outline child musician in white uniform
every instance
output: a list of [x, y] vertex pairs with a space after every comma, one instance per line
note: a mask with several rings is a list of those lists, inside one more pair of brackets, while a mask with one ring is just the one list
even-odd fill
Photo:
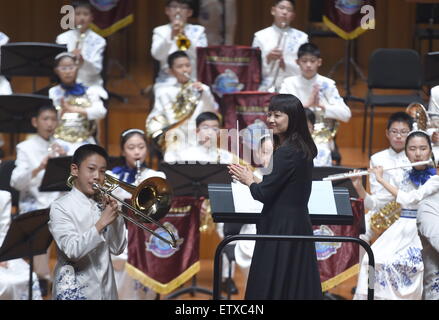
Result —
[[89, 28], [93, 20], [93, 16], [90, 3], [87, 1], [74, 1], [73, 5], [75, 9], [75, 25], [77, 29], [68, 31], [61, 34], [56, 38], [56, 44], [67, 44], [67, 50], [74, 55], [79, 66], [78, 78], [77, 81], [88, 87], [95, 86], [100, 88], [99, 93], [102, 99], [108, 99], [108, 94], [103, 87], [104, 83], [101, 74], [103, 67], [104, 52], [106, 45], [106, 40]]
[[[49, 158], [65, 155], [64, 149], [60, 146], [59, 141], [53, 138], [54, 131], [57, 125], [57, 112], [53, 106], [43, 106], [38, 111], [37, 115], [32, 118], [32, 125], [37, 129], [37, 134], [27, 140], [20, 143], [16, 146], [17, 156], [15, 163], [15, 167], [12, 173], [10, 183], [12, 187], [19, 191], [19, 212], [24, 213], [36, 210], [48, 208], [55, 200], [61, 196], [61, 192], [40, 192], [39, 188], [41, 185]], [[48, 253], [34, 257], [35, 266], [35, 270], [39, 277], [48, 280], [50, 279], [49, 261]]]
[[[147, 145], [145, 135], [142, 130], [134, 129], [130, 129], [123, 132], [121, 136], [121, 146], [122, 156], [125, 162], [123, 166], [115, 167], [111, 171], [107, 171], [108, 174], [122, 181], [136, 186], [145, 180], [152, 177], [158, 177], [166, 179], [165, 173], [146, 168], [145, 161], [147, 153]], [[112, 260], [114, 269], [119, 299], [122, 300], [152, 300], [156, 298], [157, 294], [152, 290], [144, 286], [138, 281], [130, 277], [125, 268], [128, 258], [128, 249], [130, 242], [127, 246], [122, 254], [118, 256], [112, 256]], [[113, 194], [119, 198], [124, 200], [133, 198], [131, 194], [120, 188], [113, 190]]]
[[308, 35], [305, 33], [289, 26], [295, 17], [295, 0], [276, 0], [271, 10], [274, 20], [273, 25], [255, 33], [253, 41], [252, 47], [260, 48], [262, 59], [262, 82], [258, 91], [267, 91], [274, 87], [277, 93], [283, 81], [286, 77], [300, 75], [300, 69], [296, 63], [298, 48], [303, 44], [308, 42]]
[[[435, 166], [424, 165], [405, 170], [403, 179], [399, 184], [393, 180], [393, 175], [388, 182], [383, 177], [383, 167], [374, 168], [373, 172], [376, 176], [378, 182], [382, 184], [389, 193], [381, 193], [374, 196], [374, 202], [377, 207], [382, 207], [393, 200], [400, 204], [402, 209], [400, 217], [373, 243], [372, 248], [375, 258], [375, 299], [402, 299], [417, 300], [422, 298], [423, 272], [424, 268], [421, 253], [422, 247], [416, 224], [416, 218], [419, 202], [425, 198], [439, 191], [439, 177], [436, 173]], [[407, 138], [405, 148], [407, 156], [412, 163], [432, 159], [431, 143], [428, 134], [422, 131], [412, 131]], [[368, 258], [364, 257], [361, 265], [357, 289], [354, 299], [363, 299], [367, 296]], [[365, 192], [364, 188], [357, 189], [361, 197], [368, 201], [370, 196]]]
[[160, 62], [160, 71], [158, 76], [155, 80], [155, 84], [154, 91], [162, 84], [175, 84], [175, 78], [168, 73], [169, 66], [167, 62], [168, 56], [174, 52], [180, 50], [185, 50], [177, 46], [176, 38], [181, 32], [189, 39], [191, 43], [190, 47], [186, 51], [189, 57], [192, 67], [190, 74], [193, 79], [197, 78], [196, 68], [197, 62], [197, 58], [196, 47], [207, 47], [207, 39], [204, 26], [196, 25], [186, 23], [187, 19], [191, 17], [193, 13], [193, 3], [189, 0], [167, 0], [165, 12], [170, 22], [169, 24], [164, 25], [157, 27], [153, 30], [153, 35], [151, 51], [152, 57]]
[[75, 56], [70, 53], [61, 53], [56, 57], [55, 68], [55, 72], [60, 80], [60, 84], [54, 87], [49, 90], [49, 97], [53, 102], [59, 111], [59, 124], [55, 132], [55, 137], [58, 138], [62, 146], [66, 151], [68, 155], [72, 155], [79, 146], [86, 144], [95, 144], [96, 142], [94, 135], [96, 135], [97, 127], [96, 121], [102, 119], [106, 116], [107, 111], [101, 99], [101, 88], [96, 86], [87, 87], [77, 81], [78, 66], [75, 62]]
[[[148, 116], [146, 123], [147, 133], [149, 136], [155, 132], [155, 128], [162, 128], [182, 121], [177, 128], [168, 131], [166, 139], [168, 142], [174, 135], [179, 140], [175, 143], [171, 143], [167, 144], [164, 157], [169, 152], [180, 152], [185, 148], [189, 137], [189, 133], [192, 128], [195, 133], [195, 124], [197, 116], [203, 112], [210, 111], [214, 112], [218, 109], [218, 105], [215, 100], [208, 86], [199, 82], [193, 82], [192, 84], [185, 74], [190, 74], [192, 69], [191, 63], [187, 54], [182, 51], [177, 51], [170, 55], [168, 60], [172, 74], [177, 80], [175, 84], [169, 84], [160, 86], [156, 92], [154, 108]], [[188, 94], [194, 98], [195, 104], [191, 107], [193, 111], [191, 116], [189, 112], [185, 112], [186, 105], [177, 104], [179, 95], [186, 85], [190, 85]], [[177, 119], [180, 111], [189, 116], [185, 121]]]
[[334, 81], [318, 74], [318, 70], [322, 63], [320, 51], [318, 47], [311, 43], [306, 43], [299, 47], [297, 63], [299, 65], [301, 74], [296, 76], [289, 77], [284, 80], [280, 89], [280, 93], [295, 95], [302, 103], [305, 108], [310, 108], [314, 113], [316, 117], [316, 123], [320, 126], [323, 124], [326, 128], [321, 128], [315, 125], [314, 138], [316, 144], [326, 144], [330, 150], [334, 150], [334, 141], [331, 139], [322, 141], [318, 141], [318, 131], [329, 128], [326, 120], [348, 122], [351, 117], [351, 112], [338, 91]]

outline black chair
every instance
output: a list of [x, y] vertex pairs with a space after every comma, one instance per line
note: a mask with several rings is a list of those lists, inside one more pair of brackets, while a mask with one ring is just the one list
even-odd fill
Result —
[[0, 162], [0, 190], [4, 190], [10, 192], [11, 194], [12, 202], [12, 206], [16, 207], [18, 210], [19, 198], [19, 192], [10, 185], [11, 176], [13, 171], [15, 167], [15, 160], [9, 160], [5, 161]]
[[[365, 152], [366, 128], [368, 111], [370, 110], [369, 141], [369, 156], [371, 156], [372, 150], [373, 124], [374, 120], [374, 107], [406, 107], [413, 102], [424, 103], [421, 94], [423, 81], [421, 60], [419, 55], [416, 51], [409, 49], [377, 49], [372, 54], [369, 60], [368, 91], [365, 104], [363, 123], [362, 151]], [[391, 94], [387, 95], [379, 94], [374, 94], [374, 89], [380, 89], [393, 90], [397, 89], [410, 90], [415, 91], [408, 94]]]

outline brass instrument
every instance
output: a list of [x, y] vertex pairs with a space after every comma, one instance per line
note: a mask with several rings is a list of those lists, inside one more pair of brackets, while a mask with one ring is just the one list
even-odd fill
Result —
[[322, 108], [318, 107], [314, 109], [316, 121], [314, 125], [314, 130], [312, 134], [312, 137], [315, 143], [318, 144], [328, 143], [330, 141], [334, 139], [339, 127], [339, 122], [334, 119], [325, 118], [325, 112]]
[[[118, 214], [142, 229], [149, 232], [175, 249], [177, 243], [174, 234], [163, 225], [158, 222], [161, 219], [169, 212], [171, 206], [172, 194], [172, 190], [168, 183], [164, 179], [157, 177], [153, 177], [145, 180], [137, 187], [119, 180], [105, 173], [105, 180], [102, 186], [96, 183], [92, 187], [99, 192], [98, 197], [99, 202], [107, 196], [111, 197], [121, 204], [129, 209], [134, 213], [133, 217], [119, 210]], [[111, 193], [119, 187], [131, 194], [131, 205]], [[165, 238], [156, 232], [145, 226], [144, 223], [149, 223], [154, 224], [168, 233], [170, 239]], [[70, 176], [67, 182], [68, 187], [73, 187], [73, 181], [76, 177]]]
[[422, 104], [418, 103], [412, 103], [407, 107], [406, 112], [408, 114], [412, 117], [414, 121], [413, 128], [415, 130], [419, 130], [426, 131], [430, 122], [429, 116], [425, 108]]
[[401, 212], [401, 205], [395, 201], [392, 201], [387, 204], [381, 209], [373, 215], [370, 219], [371, 228], [379, 235], [388, 229], [393, 223], [399, 219]]
[[[191, 42], [188, 37], [184, 34], [184, 25], [183, 27], [180, 31], [175, 38], [177, 47], [181, 51], [186, 51], [190, 48], [191, 44]], [[179, 22], [181, 21], [181, 17], [178, 13], [176, 16], [176, 20]]]
[[[91, 136], [96, 132], [97, 128], [96, 122], [88, 119], [82, 115], [78, 113], [64, 113], [61, 117], [59, 124], [55, 131], [54, 137], [71, 143], [75, 143], [82, 142], [87, 139]], [[91, 107], [90, 101], [87, 97], [83, 96], [70, 96], [66, 103], [71, 104], [69, 105], [80, 107], [85, 109]], [[62, 106], [55, 106], [58, 111], [62, 110]]]
[[206, 208], [206, 211], [204, 215], [200, 216], [200, 224], [199, 231], [202, 233], [212, 234], [211, 233], [214, 229], [215, 231], [215, 224], [212, 217], [212, 211], [210, 201], [209, 199], [206, 199], [201, 206]]
[[176, 98], [176, 100], [171, 107], [173, 113], [173, 117], [177, 122], [172, 123], [163, 115], [157, 115], [147, 121], [146, 128], [146, 134], [147, 138], [155, 142], [162, 151], [165, 151], [167, 147], [165, 137], [168, 131], [178, 127], [192, 116], [199, 102], [201, 94], [198, 90], [194, 90], [193, 85], [194, 82], [187, 73], [183, 74], [190, 80], [182, 86], [182, 87]]

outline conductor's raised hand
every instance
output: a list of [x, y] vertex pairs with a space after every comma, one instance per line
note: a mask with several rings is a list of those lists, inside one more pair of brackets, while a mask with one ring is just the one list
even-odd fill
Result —
[[233, 179], [242, 183], [248, 186], [249, 186], [253, 183], [255, 183], [254, 177], [252, 171], [246, 166], [245, 166], [238, 164], [232, 164], [228, 166], [229, 172]]

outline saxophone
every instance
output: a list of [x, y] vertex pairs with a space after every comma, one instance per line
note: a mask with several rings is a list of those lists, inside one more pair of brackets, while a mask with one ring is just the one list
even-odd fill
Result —
[[401, 212], [401, 205], [395, 201], [392, 201], [388, 203], [371, 217], [370, 221], [372, 230], [376, 232], [379, 236], [390, 227], [393, 223], [399, 219]]
[[[95, 121], [91, 121], [82, 115], [78, 113], [64, 113], [59, 120], [59, 124], [55, 131], [54, 137], [71, 143], [79, 143], [84, 141], [96, 133], [97, 127]], [[91, 107], [91, 103], [89, 99], [85, 96], [70, 96], [67, 101], [69, 105], [80, 107], [85, 109]], [[59, 111], [63, 108], [59, 105], [55, 107]]]
[[[165, 115], [157, 115], [148, 120], [146, 124], [146, 135], [148, 139], [153, 141], [159, 147], [161, 151], [165, 151], [167, 149], [165, 138], [167, 132], [180, 126], [181, 125], [192, 116], [200, 100], [201, 93], [193, 88], [194, 80], [190, 80], [183, 85], [174, 102], [171, 107], [172, 112], [175, 122], [171, 123]], [[190, 79], [189, 75], [185, 73], [185, 76]]]

